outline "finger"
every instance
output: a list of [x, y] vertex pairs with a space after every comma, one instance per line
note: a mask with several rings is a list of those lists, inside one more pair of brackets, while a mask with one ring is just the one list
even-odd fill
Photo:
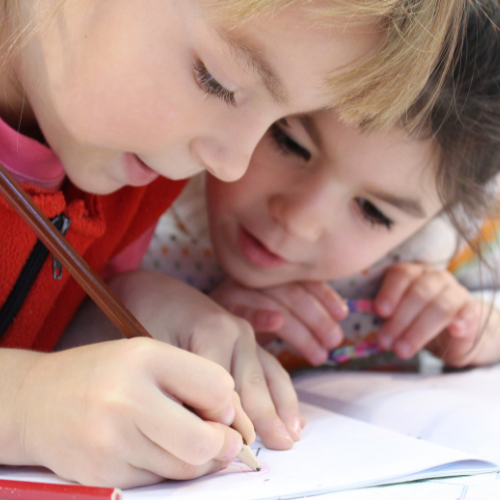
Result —
[[311, 294], [300, 284], [295, 283], [275, 289], [266, 290], [263, 293], [272, 297], [279, 303], [292, 315], [309, 330], [312, 334], [323, 347], [328, 350], [337, 346], [342, 341], [342, 333], [340, 327], [325, 308], [314, 295]]
[[183, 346], [191, 352], [196, 354], [221, 366], [229, 373], [231, 372], [231, 366], [234, 346], [239, 336], [241, 321], [223, 311], [218, 314], [211, 314], [202, 320], [198, 321], [194, 330], [190, 337], [189, 345]]
[[394, 344], [394, 352], [400, 357], [404, 359], [409, 359], [430, 342], [434, 338], [447, 328], [451, 321], [466, 303], [467, 297], [457, 289], [457, 287], [450, 286], [444, 288], [434, 299], [427, 304], [413, 322]]
[[202, 420], [199, 416], [169, 398], [158, 388], [153, 388], [148, 393], [144, 394], [143, 405], [135, 410], [137, 427], [144, 436], [164, 450], [177, 458], [182, 462], [193, 465], [203, 465], [216, 458], [224, 459], [233, 452], [233, 459], [241, 449], [242, 443], [242, 438], [240, 434], [226, 425]]
[[[432, 353], [442, 359], [448, 366], [460, 367], [467, 366], [475, 354], [475, 339], [473, 338], [458, 339], [451, 336], [447, 330], [431, 341], [427, 347]], [[478, 337], [480, 334], [480, 330], [478, 330]]]
[[256, 332], [256, 339], [259, 345], [264, 346], [265, 346], [270, 343], [275, 341], [278, 338], [276, 334], [266, 333]]
[[404, 264], [397, 264], [391, 267], [386, 273], [379, 291], [374, 301], [374, 305], [376, 313], [384, 318], [393, 315], [402, 298], [414, 281], [424, 274], [424, 267], [406, 263]]
[[240, 304], [238, 304], [231, 308], [231, 312], [237, 316], [248, 321], [256, 332], [271, 333], [280, 329], [284, 323], [284, 318], [281, 312], [272, 310], [258, 309]]
[[274, 356], [259, 347], [258, 353], [272, 398], [278, 414], [285, 425], [293, 440], [296, 441], [300, 440], [302, 427], [302, 418], [300, 414], [297, 395], [295, 390], [292, 385], [290, 376]]
[[290, 449], [293, 445], [293, 441], [284, 424], [277, 414], [257, 352], [257, 347], [253, 335], [242, 335], [236, 345], [233, 369], [237, 390], [240, 395], [244, 409], [255, 426], [256, 431], [261, 437], [265, 445], [273, 449]]
[[216, 363], [192, 353], [169, 345], [165, 343], [147, 339], [142, 338], [115, 342], [124, 342], [123, 349], [119, 352], [121, 364], [133, 366], [137, 365], [149, 367], [149, 373], [156, 385], [160, 387], [168, 394], [173, 396], [184, 403], [196, 409], [223, 413], [233, 396], [234, 382], [229, 373]]
[[276, 333], [279, 337], [296, 350], [313, 366], [320, 366], [326, 362], [328, 355], [328, 350], [324, 348], [304, 324], [297, 320], [294, 316], [287, 312], [284, 313], [285, 322], [284, 326]]
[[[66, 460], [59, 464], [51, 464], [51, 469], [60, 477], [66, 480], [101, 487], [108, 487], [129, 488], [158, 483], [166, 476], [152, 472], [155, 469], [135, 467], [132, 462], [134, 458], [145, 455], [149, 450], [148, 441], [134, 426], [131, 431], [126, 432], [126, 439], [111, 432], [107, 433], [102, 431], [97, 435], [91, 435], [89, 440], [80, 446], [74, 457], [66, 455]], [[87, 447], [92, 447], [92, 461], [87, 461]]]
[[[199, 351], [200, 356], [162, 343], [154, 347], [156, 356], [151, 366], [152, 372], [155, 376], [155, 382], [170, 395], [196, 410], [203, 419], [228, 425], [232, 424], [238, 411], [239, 425], [243, 427], [243, 422], [246, 418], [246, 427], [251, 426], [251, 422], [241, 409], [233, 407], [234, 389], [234, 380], [228, 372], [231, 367], [235, 335], [223, 334], [225, 323], [212, 325], [215, 336], [206, 335], [205, 331], [200, 335], [193, 335], [192, 348]], [[231, 317], [231, 323], [234, 327], [234, 321]]]
[[472, 299], [466, 302], [466, 303], [458, 313], [455, 318], [451, 323], [448, 328], [450, 335], [454, 337], [463, 339], [471, 336], [476, 337], [480, 327], [481, 323], [482, 309], [481, 304], [477, 301]]
[[[130, 479], [136, 484], [128, 484], [124, 487], [128, 488], [138, 485], [153, 484], [159, 482], [161, 477], [176, 480], [187, 480], [195, 478], [218, 471], [228, 462], [234, 459], [230, 449], [228, 455], [228, 460], [221, 460], [213, 459], [203, 464], [197, 465], [187, 463], [163, 449], [144, 435], [137, 428], [137, 436], [132, 440], [131, 449], [135, 451], [131, 456], [127, 458], [134, 471]], [[141, 477], [142, 483], [137, 483], [137, 474]], [[146, 472], [149, 477], [143, 478]], [[218, 454], [222, 456], [224, 452]]]
[[405, 294], [400, 300], [397, 308], [392, 316], [384, 322], [377, 334], [378, 341], [383, 348], [390, 349], [393, 347], [394, 343], [410, 326], [414, 322], [418, 315], [422, 314], [423, 309], [438, 296], [447, 285], [441, 278], [441, 275], [434, 273], [425, 273], [408, 287]]
[[458, 367], [467, 365], [472, 357], [476, 346], [480, 339], [482, 332], [483, 317], [480, 303], [474, 300], [467, 303], [457, 315], [459, 319], [461, 328], [457, 332], [453, 332], [454, 321], [447, 330], [428, 345], [428, 349], [436, 355], [444, 360], [447, 364]]
[[233, 399], [233, 406], [235, 409], [235, 417], [232, 424], [233, 428], [240, 433], [244, 441], [244, 443], [250, 445], [255, 441], [256, 436], [255, 429], [252, 422], [244, 411], [241, 402], [239, 395], [235, 391]]
[[[224, 367], [227, 372], [231, 372], [232, 367], [235, 344], [244, 330], [253, 337], [253, 332], [250, 326], [244, 321], [225, 315], [210, 318], [210, 323], [206, 322], [199, 324], [199, 329], [192, 336], [190, 349], [201, 356]], [[236, 393], [232, 390], [231, 400], [225, 408], [209, 409], [197, 408], [197, 414], [205, 420], [222, 423], [226, 425], [232, 425], [240, 432], [247, 443], [255, 441], [255, 433], [252, 423], [243, 410], [240, 400]], [[231, 382], [234, 388], [234, 382], [231, 377]]]
[[343, 298], [329, 285], [325, 282], [304, 282], [303, 285], [306, 290], [319, 301], [321, 305], [325, 308], [332, 317], [338, 321], [345, 319], [349, 312], [349, 308]]

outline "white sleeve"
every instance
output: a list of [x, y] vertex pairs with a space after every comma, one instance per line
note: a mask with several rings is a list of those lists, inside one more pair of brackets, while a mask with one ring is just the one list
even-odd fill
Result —
[[210, 239], [206, 209], [205, 187], [204, 176], [200, 175], [191, 179], [181, 194], [168, 210], [163, 214], [158, 223], [147, 252], [141, 264], [141, 268], [156, 270], [183, 281], [199, 290], [207, 293], [217, 286], [223, 278], [224, 274], [214, 254]]

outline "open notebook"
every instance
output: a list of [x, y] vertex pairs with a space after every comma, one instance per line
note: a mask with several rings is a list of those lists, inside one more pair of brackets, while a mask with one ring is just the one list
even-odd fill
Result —
[[[267, 450], [257, 443], [252, 446], [264, 468], [258, 473], [251, 472], [241, 463], [235, 462], [226, 470], [197, 480], [184, 482], [167, 482], [154, 486], [124, 492], [124, 500], [145, 499], [157, 499], [250, 500], [300, 498], [304, 496], [376, 485], [404, 482], [418, 479], [483, 473], [500, 470], [500, 452], [494, 453], [499, 444], [491, 445], [491, 453], [473, 455], [457, 448], [463, 447], [457, 434], [454, 411], [437, 413], [422, 405], [422, 397], [407, 413], [401, 413], [408, 428], [391, 430], [389, 423], [373, 425], [359, 420], [360, 416], [368, 421], [378, 415], [378, 408], [384, 405], [381, 394], [388, 391], [393, 398], [395, 389], [388, 388], [392, 382], [403, 383], [396, 391], [402, 397], [400, 404], [407, 405], [410, 401], [407, 396], [408, 384], [424, 384], [433, 388], [436, 382], [420, 379], [393, 379], [386, 375], [359, 374], [366, 378], [362, 381], [356, 380], [356, 374], [326, 373], [301, 377], [296, 382], [300, 397], [316, 404], [302, 403], [302, 410], [309, 422], [303, 433], [303, 439], [289, 452], [278, 452]], [[9, 478], [58, 481], [39, 469], [0, 469], [0, 477]], [[425, 440], [428, 436], [422, 430], [441, 426], [445, 435], [448, 418], [456, 440], [449, 438], [448, 447]], [[356, 413], [356, 419], [328, 410], [333, 404], [338, 409]], [[373, 391], [381, 396], [370, 411], [367, 399]], [[395, 412], [401, 405], [394, 403]], [[429, 418], [425, 424], [425, 414]], [[380, 377], [389, 377], [383, 381]], [[467, 385], [463, 381], [458, 385]]]
[[294, 384], [301, 401], [380, 427], [392, 430], [402, 434], [469, 453], [500, 464], [500, 365], [493, 367], [477, 369], [459, 373], [434, 376], [424, 376], [416, 374], [404, 374], [353, 372], [321, 373], [312, 371], [296, 378]]

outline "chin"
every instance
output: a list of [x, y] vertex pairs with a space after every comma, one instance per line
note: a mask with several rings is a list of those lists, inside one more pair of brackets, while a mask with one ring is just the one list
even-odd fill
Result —
[[81, 190], [87, 193], [98, 195], [107, 195], [117, 191], [123, 187], [124, 187], [124, 184], [108, 178], [102, 179], [103, 178], [97, 179], [93, 178], [89, 179], [88, 177], [82, 178], [75, 177], [68, 175], [69, 180], [77, 187]]
[[232, 270], [230, 265], [227, 269], [223, 266], [227, 274], [234, 280], [246, 287], [252, 289], [267, 288], [283, 284], [288, 282], [288, 280], [280, 279], [268, 270], [262, 270], [261, 272], [243, 269], [241, 265], [237, 265]]

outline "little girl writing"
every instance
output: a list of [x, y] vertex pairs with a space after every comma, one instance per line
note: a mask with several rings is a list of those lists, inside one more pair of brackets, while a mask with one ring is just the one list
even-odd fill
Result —
[[[232, 316], [197, 291], [171, 279], [123, 273], [139, 264], [147, 242], [148, 231], [180, 192], [185, 178], [205, 170], [225, 182], [242, 176], [255, 146], [271, 124], [288, 114], [306, 112], [342, 103], [345, 117], [380, 126], [402, 113], [415, 99], [441, 54], [444, 69], [448, 62], [443, 43], [454, 44], [464, 0], [405, 2], [322, 2], [271, 0], [105, 0], [3, 0], [1, 38], [0, 159], [54, 222], [95, 271], [100, 272], [154, 336], [166, 342], [138, 339], [96, 344], [49, 355], [85, 296], [67, 272], [55, 280], [52, 259], [39, 260], [36, 239], [2, 199], [0, 203], [2, 242], [0, 253], [2, 321], [0, 359], [0, 464], [44, 465], [68, 480], [125, 487], [157, 482], [163, 478], [191, 478], [217, 470], [237, 456], [243, 437], [251, 443], [255, 435], [250, 417], [267, 445], [284, 450], [292, 445], [287, 429], [301, 427], [296, 397], [288, 379], [273, 358], [258, 350], [249, 324]], [[100, 335], [105, 326], [83, 315], [83, 330]], [[397, 74], [403, 75], [396, 88], [393, 84]], [[162, 311], [152, 294], [165, 305]]]
[[[246, 176], [228, 186], [209, 176], [207, 180], [207, 204], [211, 244], [204, 222], [203, 203], [195, 192], [202, 184], [189, 185], [183, 197], [161, 221], [143, 266], [161, 269], [198, 285], [229, 310], [249, 320], [258, 332], [271, 332], [285, 340], [315, 366], [325, 362], [329, 350], [339, 346], [345, 334], [351, 342], [376, 329], [370, 324], [363, 333], [358, 320], [342, 323], [351, 330], [343, 332], [338, 323], [347, 314], [345, 303], [324, 281], [348, 298], [375, 297], [375, 312], [385, 320], [376, 337], [382, 347], [393, 350], [400, 358], [407, 359], [426, 346], [453, 366], [489, 363], [500, 360], [500, 315], [496, 308], [490, 310], [490, 296], [483, 289], [495, 288], [494, 276], [477, 263], [456, 269], [456, 278], [446, 268], [474, 224], [497, 205], [491, 196], [492, 182], [500, 167], [499, 119], [497, 78], [500, 73], [499, 40], [495, 25], [500, 16], [496, 5], [488, 5], [489, 17], [471, 8], [466, 43], [456, 51], [455, 73], [448, 79], [423, 129], [408, 133], [398, 126], [385, 133], [367, 133], [344, 125], [333, 112], [287, 118], [274, 125], [258, 145]], [[495, 239], [488, 242], [487, 260], [494, 259], [498, 248]], [[436, 83], [435, 78], [423, 93], [422, 102]], [[215, 290], [224, 273], [230, 278]], [[418, 102], [410, 113], [418, 113], [422, 105]]]

